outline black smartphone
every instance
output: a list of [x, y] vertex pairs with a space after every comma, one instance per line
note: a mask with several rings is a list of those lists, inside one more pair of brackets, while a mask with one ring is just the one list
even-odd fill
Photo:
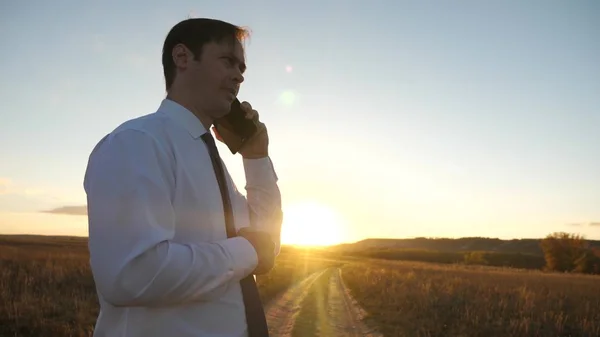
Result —
[[237, 153], [244, 143], [256, 133], [258, 129], [256, 121], [245, 118], [245, 112], [242, 110], [240, 101], [236, 98], [231, 105], [230, 112], [221, 118], [214, 121], [214, 125], [221, 136], [224, 142], [232, 153], [233, 154]]

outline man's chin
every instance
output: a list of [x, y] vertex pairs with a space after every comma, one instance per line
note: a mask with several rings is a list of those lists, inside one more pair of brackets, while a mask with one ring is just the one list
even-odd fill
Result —
[[223, 110], [225, 111], [224, 114], [228, 114], [230, 112], [232, 104], [234, 100], [226, 99], [223, 104]]
[[221, 106], [217, 107], [213, 110], [212, 116], [214, 119], [218, 119], [223, 117], [227, 115], [230, 111], [231, 109], [231, 105], [230, 103], [228, 104], [222, 104]]

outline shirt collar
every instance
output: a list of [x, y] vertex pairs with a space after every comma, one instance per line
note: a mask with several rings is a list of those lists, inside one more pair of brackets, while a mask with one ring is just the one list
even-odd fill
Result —
[[197, 117], [189, 110], [178, 103], [165, 97], [161, 103], [158, 111], [163, 113], [174, 120], [177, 123], [186, 129], [190, 135], [195, 139], [200, 137], [208, 131], [206, 129]]

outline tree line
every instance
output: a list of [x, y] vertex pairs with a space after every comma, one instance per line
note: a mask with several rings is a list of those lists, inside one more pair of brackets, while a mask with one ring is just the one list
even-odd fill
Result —
[[429, 249], [383, 248], [376, 247], [344, 252], [341, 255], [360, 257], [448, 264], [457, 264], [480, 265], [561, 272], [600, 274], [600, 249], [589, 245], [583, 236], [561, 232], [550, 234], [539, 242], [543, 255], [514, 252], [470, 251], [444, 251]]
[[600, 274], [600, 249], [590, 246], [586, 239], [581, 235], [562, 232], [556, 232], [549, 235], [541, 241], [541, 246], [543, 251], [546, 264], [545, 269], [549, 271], [594, 274]]

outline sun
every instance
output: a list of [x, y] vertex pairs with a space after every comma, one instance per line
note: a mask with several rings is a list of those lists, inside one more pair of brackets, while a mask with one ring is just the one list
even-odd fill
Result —
[[339, 214], [330, 208], [317, 202], [306, 202], [297, 203], [285, 208], [284, 215], [281, 238], [282, 244], [309, 246], [325, 246], [337, 244], [343, 242], [343, 222]]

